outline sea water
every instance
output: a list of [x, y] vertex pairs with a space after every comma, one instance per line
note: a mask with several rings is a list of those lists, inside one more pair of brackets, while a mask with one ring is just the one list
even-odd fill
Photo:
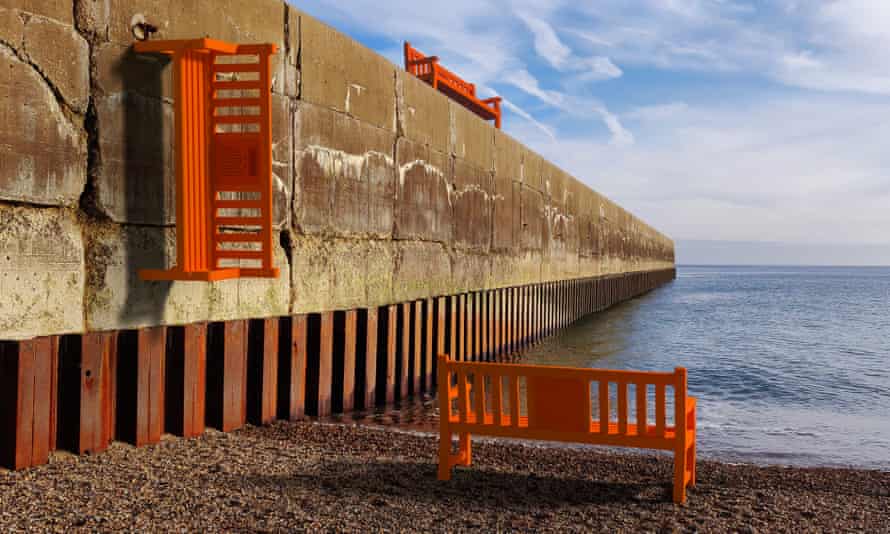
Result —
[[722, 267], [680, 266], [677, 280], [645, 295], [583, 319], [523, 353], [521, 362], [582, 367], [670, 371], [679, 366], [687, 367], [689, 392], [698, 399], [698, 455], [722, 460], [807, 466], [843, 466], [890, 469], [890, 268], [764, 267]]

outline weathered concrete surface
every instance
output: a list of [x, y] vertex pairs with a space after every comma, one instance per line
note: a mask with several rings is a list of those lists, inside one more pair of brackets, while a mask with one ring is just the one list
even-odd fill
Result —
[[307, 16], [301, 16], [301, 100], [343, 113], [376, 127], [396, 132], [395, 66], [384, 58], [345, 35], [317, 20]]
[[35, 209], [0, 205], [0, 308], [0, 338], [9, 340], [35, 337], [48, 332], [55, 333], [79, 332], [84, 330], [83, 300], [84, 290], [84, 248], [76, 216], [70, 210], [51, 208]]
[[[95, 209], [116, 223], [170, 225], [175, 222], [175, 177], [173, 164], [172, 119], [173, 77], [167, 57], [138, 55], [132, 52], [133, 35], [131, 25], [134, 16], [141, 16], [159, 29], [153, 39], [180, 39], [208, 35], [218, 39], [241, 43], [273, 43], [279, 46], [279, 53], [273, 56], [273, 88], [278, 95], [297, 96], [295, 55], [291, 51], [295, 39], [299, 39], [299, 24], [289, 24], [293, 18], [281, 0], [231, 0], [182, 2], [175, 0], [83, 0], [76, 3], [78, 28], [90, 38], [93, 47], [94, 93], [97, 111], [98, 140], [93, 203]], [[281, 224], [288, 219], [288, 196], [291, 185], [290, 115], [288, 98], [276, 97], [273, 102], [275, 120], [273, 126], [276, 185], [276, 221]]]
[[72, 205], [77, 203], [86, 182], [87, 163], [86, 138], [81, 117], [76, 112], [82, 111], [88, 98], [86, 87], [78, 87], [83, 78], [88, 76], [88, 56], [85, 43], [72, 28], [26, 12], [0, 7], [0, 115], [3, 119], [0, 123], [0, 199], [49, 205]]
[[393, 302], [393, 276], [396, 252], [391, 242], [359, 239], [347, 239], [294, 234], [292, 238], [292, 313], [305, 313], [323, 310], [356, 308], [381, 303]]
[[283, 271], [278, 279], [245, 279], [220, 281], [211, 284], [183, 282], [145, 282], [138, 278], [138, 268], [167, 269], [175, 264], [176, 251], [175, 232], [172, 228], [128, 225], [124, 226], [108, 223], [96, 223], [85, 227], [88, 276], [85, 292], [85, 306], [88, 330], [98, 331], [137, 328], [155, 325], [178, 325], [204, 321], [286, 315], [289, 309], [290, 293], [289, 266], [283, 249], [276, 247], [274, 264]]
[[[0, 126], [0, 212], [9, 220], [36, 222], [0, 237], [5, 246], [57, 226], [74, 286], [63, 285], [63, 277], [43, 278], [31, 293], [20, 287], [18, 303], [0, 313], [0, 339], [89, 329], [103, 330], [368, 307], [480, 289], [673, 267], [673, 243], [666, 237], [451, 100], [349, 38], [278, 0], [58, 0], [0, 1], [0, 93], [5, 120]], [[273, 66], [275, 217], [282, 233], [275, 257], [283, 275], [277, 280], [236, 280], [212, 284], [143, 282], [135, 276], [139, 268], [168, 267], [173, 262], [175, 207], [172, 79], [168, 59], [134, 54], [130, 49], [134, 14], [159, 28], [155, 40], [207, 36], [239, 42], [274, 42], [281, 47]], [[49, 311], [19, 319], [27, 308]], [[9, 255], [16, 266], [35, 263]]]
[[397, 147], [398, 179], [396, 203], [396, 216], [395, 237], [399, 239], [412, 239], [450, 243], [453, 229], [453, 208], [450, 194], [452, 187], [452, 160], [445, 153], [434, 150], [429, 146], [400, 137]]
[[402, 70], [398, 70], [396, 81], [398, 103], [399, 133], [407, 139], [416, 143], [427, 146], [432, 150], [444, 153], [449, 153], [452, 145], [451, 132], [451, 112], [450, 101], [447, 96], [437, 91], [431, 91], [429, 85], [412, 75]]
[[393, 158], [395, 134], [391, 131], [373, 126], [332, 110], [301, 102], [295, 117], [295, 137], [296, 187], [294, 207], [294, 224], [300, 232], [323, 235], [390, 237], [392, 233], [396, 173]]

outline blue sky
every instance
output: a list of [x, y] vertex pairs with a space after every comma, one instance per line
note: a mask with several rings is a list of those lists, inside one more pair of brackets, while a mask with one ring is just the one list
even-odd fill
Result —
[[717, 240], [753, 242], [784, 242], [813, 246], [823, 243], [890, 244], [890, 61], [890, 3], [882, 0], [783, 0], [746, 2], [731, 0], [501, 0], [397, 1], [375, 0], [306, 0], [293, 4], [341, 30], [401, 65], [401, 42], [406, 39], [426, 53], [438, 55], [449, 68], [508, 101], [504, 130], [677, 240]]

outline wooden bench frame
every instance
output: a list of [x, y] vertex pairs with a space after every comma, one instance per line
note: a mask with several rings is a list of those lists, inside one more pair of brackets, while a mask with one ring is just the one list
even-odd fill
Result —
[[471, 111], [486, 120], [494, 120], [496, 128], [501, 129], [501, 97], [494, 97], [486, 99], [479, 99], [476, 95], [476, 89], [475, 84], [469, 83], [439, 64], [439, 58], [435, 56], [427, 56], [411, 46], [409, 42], [404, 42], [405, 70], [423, 80], [436, 89], [462, 104]]
[[[687, 370], [679, 367], [673, 373], [572, 368], [527, 365], [460, 362], [451, 360], [447, 355], [439, 355], [438, 362], [440, 441], [438, 479], [449, 481], [453, 465], [471, 465], [471, 435], [481, 435], [674, 451], [674, 503], [685, 503], [687, 486], [695, 486], [696, 470], [695, 428], [696, 424], [696, 398], [687, 396]], [[667, 426], [667, 387], [674, 387], [675, 422], [686, 423]], [[635, 385], [636, 422], [629, 422], [628, 385]], [[610, 384], [617, 384], [617, 422], [610, 418]], [[651, 424], [648, 415], [650, 385], [655, 388], [655, 425]], [[591, 397], [591, 382], [597, 382], [598, 414], [594, 421]], [[516, 417], [515, 407], [523, 405], [521, 381], [525, 382], [524, 404], [528, 415]], [[452, 454], [452, 436], [456, 432], [459, 436], [458, 454]], [[507, 403], [503, 402], [505, 378], [507, 382]], [[641, 433], [639, 421], [646, 421]], [[457, 399], [455, 412], [453, 400]]]

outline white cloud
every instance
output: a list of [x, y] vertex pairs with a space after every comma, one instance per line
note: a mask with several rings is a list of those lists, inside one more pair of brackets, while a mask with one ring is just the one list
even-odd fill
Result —
[[539, 56], [546, 60], [554, 67], [561, 70], [565, 67], [571, 57], [572, 53], [571, 49], [563, 43], [556, 34], [553, 28], [545, 21], [519, 10], [516, 14], [525, 24], [532, 33], [534, 37], [534, 47]]

